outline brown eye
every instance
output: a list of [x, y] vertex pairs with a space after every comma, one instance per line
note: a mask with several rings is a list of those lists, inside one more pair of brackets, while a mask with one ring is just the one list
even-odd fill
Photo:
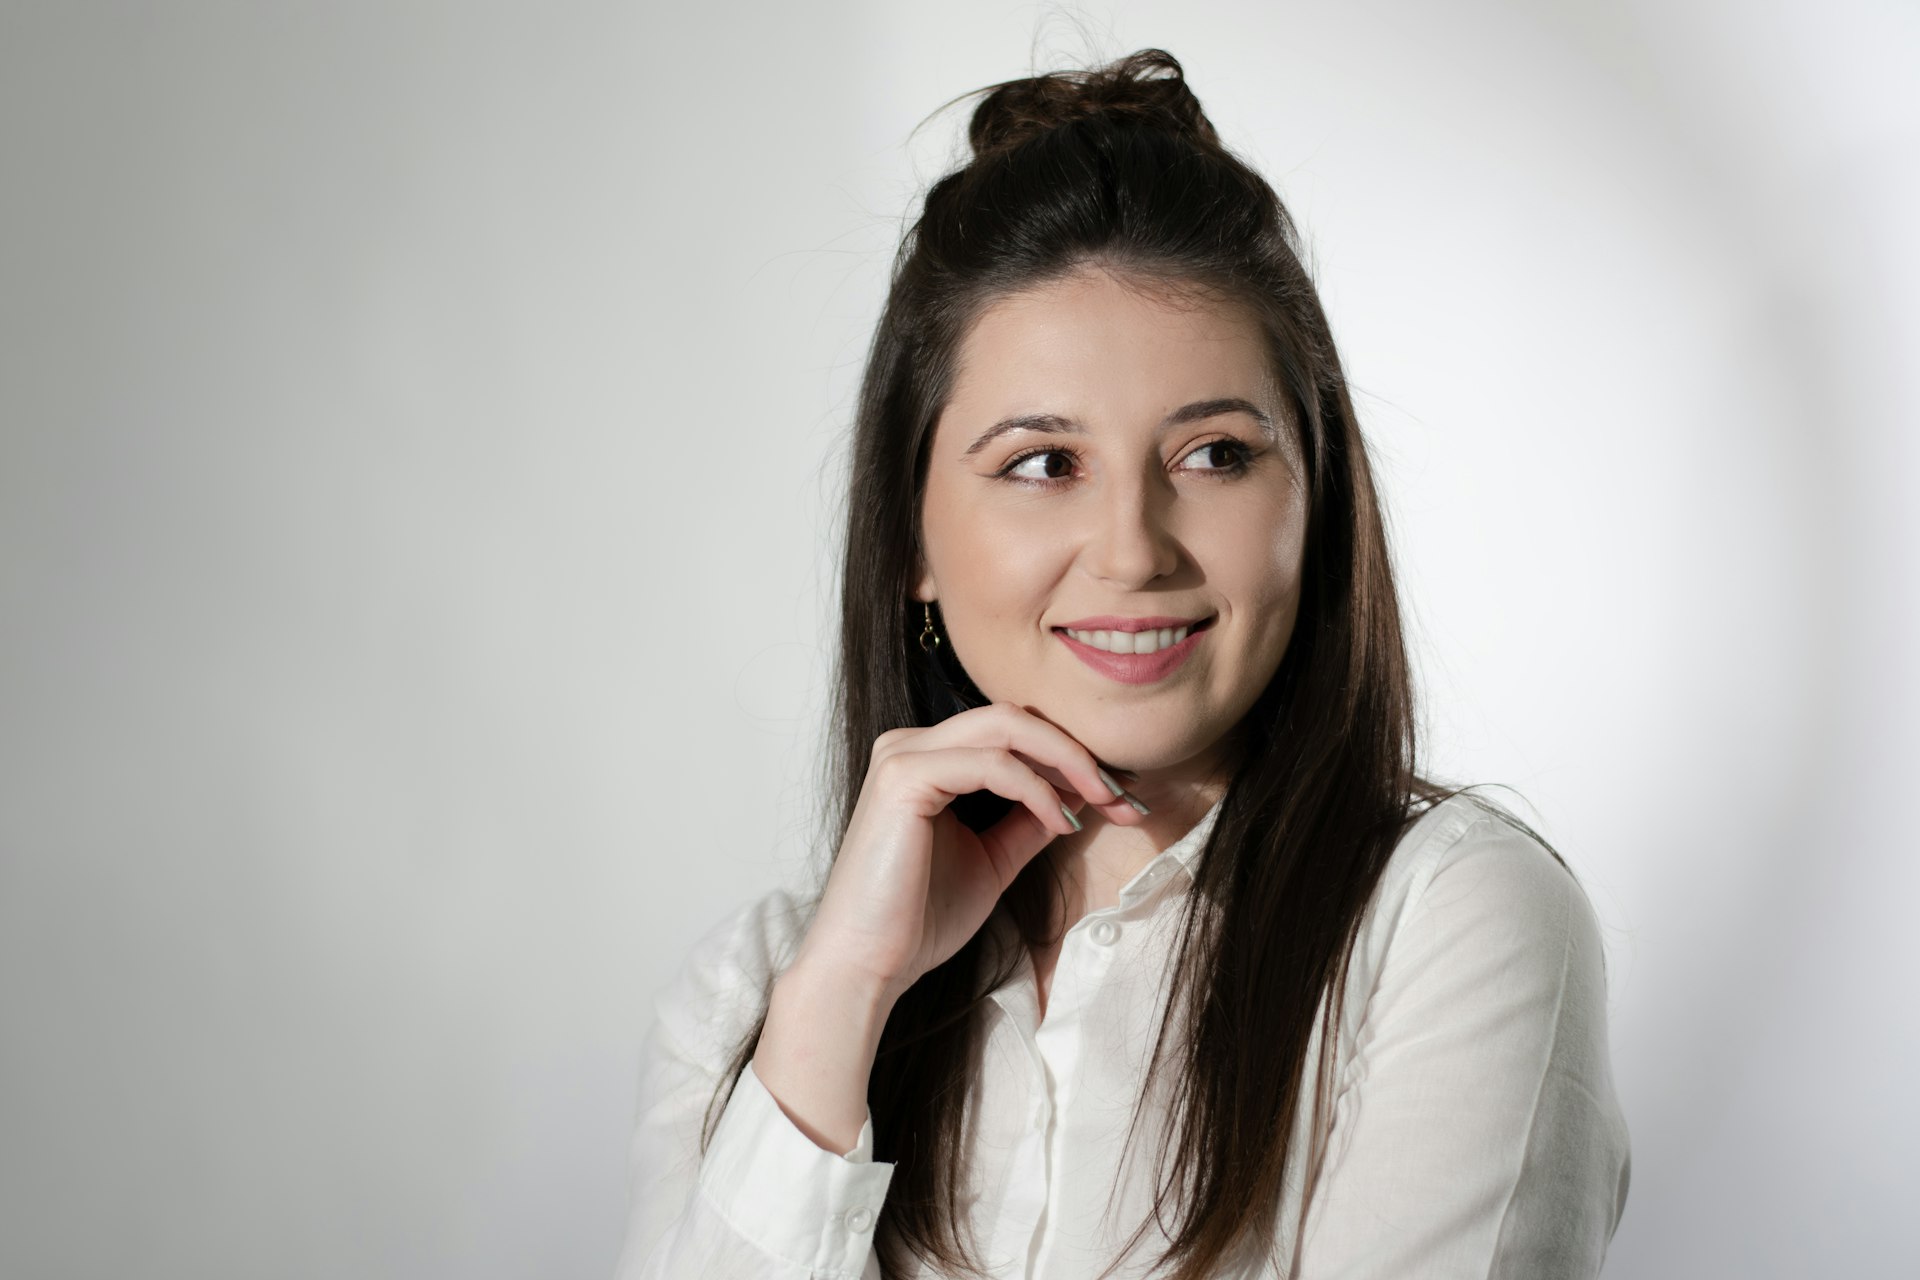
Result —
[[1210, 465], [1197, 468], [1206, 471], [1216, 471], [1230, 474], [1245, 470], [1254, 452], [1241, 442], [1230, 438], [1223, 438], [1202, 444], [1186, 456], [1190, 459], [1204, 454]]
[[1044, 484], [1069, 478], [1073, 469], [1073, 455], [1066, 450], [1048, 449], [1032, 451], [1015, 459], [999, 474], [1012, 479], [1032, 483]]

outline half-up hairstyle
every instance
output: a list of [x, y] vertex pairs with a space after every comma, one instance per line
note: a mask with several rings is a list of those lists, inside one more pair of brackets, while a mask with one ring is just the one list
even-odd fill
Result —
[[[961, 339], [987, 305], [1093, 264], [1135, 281], [1245, 305], [1258, 320], [1293, 422], [1309, 501], [1301, 600], [1288, 651], [1238, 731], [1243, 745], [1188, 896], [1148, 1084], [1171, 1071], [1177, 1104], [1156, 1164], [1154, 1214], [1171, 1242], [1162, 1262], [1178, 1280], [1202, 1280], [1250, 1253], [1275, 1257], [1299, 1233], [1275, 1212], [1289, 1186], [1310, 1187], [1327, 1133], [1335, 1018], [1360, 917], [1400, 836], [1416, 814], [1448, 793], [1414, 773], [1414, 718], [1407, 659], [1380, 509], [1341, 364], [1288, 214], [1270, 185], [1223, 145], [1170, 53], [1150, 48], [1093, 71], [1041, 75], [988, 86], [970, 119], [971, 162], [935, 182], [900, 247], [866, 364], [853, 435], [829, 772], [828, 848], [838, 848], [862, 788], [874, 739], [892, 727], [927, 726], [986, 700], [942, 645], [929, 655], [916, 643], [923, 612], [912, 599], [918, 520], [934, 425], [949, 396]], [[897, 1164], [875, 1240], [884, 1276], [895, 1280], [920, 1262], [947, 1276], [984, 1272], [964, 1225], [969, 1097], [985, 1027], [979, 1006], [1017, 968], [1017, 955], [993, 972], [979, 935], [905, 992], [889, 1016], [870, 1080], [875, 1159]], [[1035, 858], [1003, 899], [1030, 947], [1048, 943], [1055, 884]], [[981, 830], [1011, 808], [1001, 797], [979, 792], [955, 803], [962, 820]], [[756, 1025], [715, 1093], [702, 1146], [760, 1038]], [[1312, 1071], [1320, 1083], [1306, 1151], [1293, 1141]], [[1308, 1052], [1324, 1005], [1320, 1054]]]

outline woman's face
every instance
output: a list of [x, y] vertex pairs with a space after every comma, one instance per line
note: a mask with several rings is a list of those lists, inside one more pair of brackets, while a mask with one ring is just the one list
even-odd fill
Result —
[[[952, 652], [988, 698], [1023, 705], [1062, 727], [1105, 762], [1139, 772], [1215, 770], [1227, 763], [1223, 743], [1273, 676], [1288, 645], [1298, 606], [1306, 514], [1292, 425], [1254, 318], [1242, 308], [1211, 302], [1181, 302], [1124, 285], [1101, 268], [1088, 268], [988, 306], [962, 342], [951, 397], [935, 426], [924, 498], [916, 599], [938, 601]], [[1185, 640], [1153, 654], [1102, 649], [1155, 649], [1196, 623]]]

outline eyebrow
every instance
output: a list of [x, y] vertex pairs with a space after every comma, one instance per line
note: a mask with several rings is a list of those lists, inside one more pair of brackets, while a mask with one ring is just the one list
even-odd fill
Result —
[[[1160, 425], [1163, 429], [1234, 412], [1243, 412], [1253, 417], [1271, 444], [1276, 439], [1273, 421], [1267, 413], [1249, 401], [1234, 396], [1191, 403], [1169, 413]], [[961, 456], [970, 458], [1003, 434], [1024, 430], [1048, 434], [1086, 434], [1086, 427], [1074, 419], [1055, 414], [1041, 413], [1009, 417], [993, 425], [970, 444]]]

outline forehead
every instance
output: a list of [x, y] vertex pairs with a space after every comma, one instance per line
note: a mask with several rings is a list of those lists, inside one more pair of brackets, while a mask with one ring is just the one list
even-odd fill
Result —
[[1230, 395], [1271, 403], [1276, 389], [1262, 327], [1246, 305], [1186, 288], [1119, 277], [1102, 268], [1091, 267], [997, 299], [982, 310], [960, 342], [949, 406], [954, 416], [969, 417], [1007, 412], [1074, 408], [1096, 417], [1116, 413], [1157, 415], [1169, 402]]

